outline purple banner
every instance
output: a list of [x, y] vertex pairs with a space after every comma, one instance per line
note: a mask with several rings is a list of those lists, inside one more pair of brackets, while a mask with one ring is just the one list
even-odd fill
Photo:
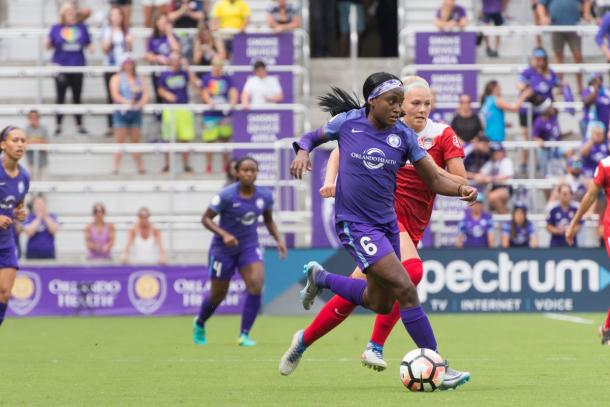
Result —
[[[477, 71], [455, 70], [449, 70], [447, 71], [418, 71], [417, 74], [427, 80], [435, 93], [435, 104], [449, 104], [457, 107], [460, 94], [468, 94], [473, 102], [477, 100]], [[432, 120], [443, 122], [450, 123], [455, 112], [455, 108], [435, 108], [431, 116]]]
[[415, 53], [415, 64], [434, 64], [438, 65], [457, 64], [472, 64], [476, 63], [476, 34], [473, 32], [457, 32], [453, 33], [431, 32], [420, 32], [415, 34]]
[[[62, 316], [87, 315], [109, 316], [132, 315], [195, 315], [198, 311], [203, 298], [210, 290], [207, 266], [153, 266], [149, 267], [125, 266], [93, 266], [89, 267], [59, 266], [24, 267], [18, 271], [7, 313], [13, 316]], [[232, 280], [227, 296], [216, 313], [240, 313], [245, 299], [245, 284], [237, 273]]]
[[252, 65], [257, 61], [262, 61], [269, 65], [293, 65], [294, 61], [294, 52], [293, 33], [273, 34], [238, 34], [233, 37], [232, 44], [232, 65]]
[[312, 247], [318, 248], [335, 247], [340, 247], [341, 244], [335, 230], [335, 220], [334, 216], [335, 202], [334, 198], [321, 198], [319, 191], [324, 183], [327, 162], [331, 151], [319, 149], [313, 153], [312, 168], [312, 231], [313, 235], [312, 242]]
[[[283, 95], [283, 99], [282, 103], [293, 103], [294, 99], [294, 93], [293, 72], [269, 72], [268, 75], [277, 77], [281, 87]], [[231, 76], [234, 86], [239, 90], [240, 94], [249, 76], [253, 76], [253, 72], [234, 72]]]

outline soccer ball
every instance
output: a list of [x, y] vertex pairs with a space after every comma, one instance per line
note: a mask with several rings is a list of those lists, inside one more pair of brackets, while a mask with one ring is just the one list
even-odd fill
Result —
[[446, 370], [446, 365], [440, 355], [429, 349], [423, 348], [419, 348], [409, 352], [403, 357], [400, 367], [400, 378], [405, 387], [411, 391], [428, 392], [435, 391], [444, 379]]

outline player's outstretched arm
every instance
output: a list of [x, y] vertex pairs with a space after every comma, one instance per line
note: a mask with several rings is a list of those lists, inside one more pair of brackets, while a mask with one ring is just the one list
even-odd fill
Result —
[[580, 229], [581, 224], [580, 223], [582, 218], [596, 200], [599, 194], [601, 188], [592, 181], [586, 193], [583, 197], [576, 213], [565, 232], [565, 236], [566, 240], [569, 245], [573, 245], [575, 236]]
[[331, 153], [328, 160], [326, 168], [324, 184], [320, 190], [320, 194], [322, 198], [326, 198], [335, 197], [336, 189], [336, 179], [338, 174], [339, 168], [339, 149], [335, 148]]
[[438, 194], [448, 196], [458, 196], [463, 200], [471, 203], [475, 201], [477, 196], [477, 191], [475, 188], [457, 183], [447, 176], [445, 171], [442, 171], [428, 155], [413, 164], [421, 178], [423, 179], [432, 191]]

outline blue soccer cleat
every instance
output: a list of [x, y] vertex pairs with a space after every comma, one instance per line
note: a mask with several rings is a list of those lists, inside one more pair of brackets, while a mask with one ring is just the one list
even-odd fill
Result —
[[206, 345], [207, 341], [206, 340], [206, 334], [205, 327], [203, 326], [199, 326], [197, 323], [197, 319], [196, 317], [193, 323], [193, 340], [196, 345]]
[[305, 310], [309, 310], [313, 304], [315, 299], [317, 295], [321, 290], [316, 283], [316, 275], [321, 272], [325, 272], [323, 268], [320, 264], [315, 261], [311, 261], [304, 266], [304, 274], [306, 274], [306, 284], [304, 288], [300, 291], [300, 295], [303, 306]]
[[383, 346], [374, 343], [369, 341], [366, 348], [362, 354], [361, 359], [362, 365], [366, 367], [371, 368], [376, 371], [381, 372], [387, 368], [387, 363], [384, 359], [383, 354]]
[[242, 333], [239, 337], [237, 342], [239, 346], [246, 347], [251, 347], [256, 346], [256, 342], [250, 338], [248, 334]]

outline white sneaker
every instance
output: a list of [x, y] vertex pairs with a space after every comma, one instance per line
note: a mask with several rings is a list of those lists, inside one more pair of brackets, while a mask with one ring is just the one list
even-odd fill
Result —
[[316, 281], [316, 274], [325, 270], [323, 268], [318, 262], [312, 261], [304, 265], [304, 271], [303, 271], [306, 276], [306, 284], [304, 288], [300, 291], [300, 295], [303, 306], [305, 310], [309, 310], [313, 304], [315, 299], [317, 295], [321, 289], [317, 286]]
[[366, 348], [362, 354], [361, 359], [363, 366], [371, 368], [376, 371], [381, 372], [387, 368], [387, 363], [383, 357], [383, 347], [369, 342]]
[[443, 381], [439, 387], [440, 390], [446, 390], [455, 389], [460, 386], [466, 384], [470, 379], [470, 372], [463, 372], [457, 371], [451, 368], [450, 368], [447, 363], [445, 377]]
[[279, 367], [279, 371], [282, 375], [286, 376], [292, 373], [297, 367], [303, 354], [306, 349], [305, 345], [303, 343], [303, 330], [298, 330], [293, 336], [292, 341], [290, 346], [286, 352], [282, 357], [280, 361]]

